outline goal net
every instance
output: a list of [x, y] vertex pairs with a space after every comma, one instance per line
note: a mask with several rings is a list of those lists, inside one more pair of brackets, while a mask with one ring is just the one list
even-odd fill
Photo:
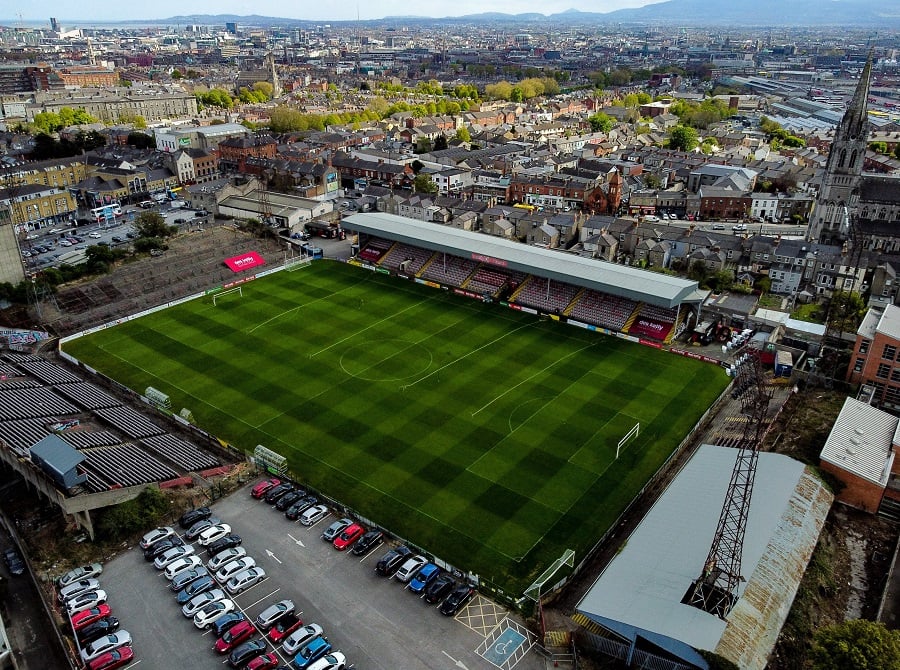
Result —
[[236, 294], [238, 297], [242, 297], [242, 287], [238, 287], [230, 289], [212, 295], [213, 306], [217, 306], [217, 301], [218, 301], [227, 296], [232, 296]]
[[284, 268], [287, 271], [293, 271], [311, 265], [311, 257], [306, 255], [300, 255], [291, 257], [285, 259]]
[[618, 459], [621, 451], [623, 447], [629, 440], [634, 438], [638, 436], [640, 428], [640, 423], [636, 423], [634, 427], [618, 442], [616, 454], [616, 459]]

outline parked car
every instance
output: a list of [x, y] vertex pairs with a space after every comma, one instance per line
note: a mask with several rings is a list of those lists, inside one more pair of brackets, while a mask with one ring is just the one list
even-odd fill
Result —
[[384, 534], [381, 530], [370, 530], [357, 539], [352, 548], [353, 555], [358, 556], [363, 556], [383, 542]]
[[218, 637], [222, 635], [228, 630], [239, 623], [247, 620], [246, 616], [241, 611], [234, 611], [223, 615], [214, 621], [211, 629], [214, 635]]
[[255, 622], [258, 628], [262, 631], [266, 631], [273, 626], [283, 618], [295, 612], [295, 605], [293, 601], [288, 599], [283, 599], [269, 606], [257, 615]]
[[207, 546], [231, 533], [231, 526], [226, 523], [222, 523], [211, 526], [200, 533], [197, 539], [198, 543], [202, 546]]
[[21, 575], [25, 572], [26, 567], [24, 562], [18, 551], [14, 548], [11, 548], [4, 551], [4, 559], [11, 574], [16, 576]]
[[152, 561], [170, 549], [184, 545], [184, 541], [179, 536], [173, 536], [162, 540], [144, 550], [144, 556], [146, 561]]
[[181, 558], [193, 554], [194, 548], [189, 545], [180, 546], [174, 547], [168, 550], [154, 560], [154, 567], [158, 570], [162, 570], [169, 565]]
[[459, 583], [449, 594], [440, 606], [439, 611], [444, 615], [451, 616], [456, 614], [474, 595], [476, 591], [474, 587], [466, 583]]
[[267, 635], [274, 645], [280, 642], [303, 625], [302, 619], [297, 614], [293, 613], [285, 615], [278, 619], [274, 625], [269, 629]]
[[89, 662], [88, 666], [88, 670], [114, 670], [126, 666], [133, 660], [134, 656], [133, 649], [129, 646], [123, 646], [114, 649], [101, 655]]
[[121, 646], [131, 646], [132, 640], [130, 633], [124, 630], [121, 630], [98, 639], [85, 646], [80, 653], [81, 658], [83, 662], [87, 662], [111, 650]]
[[442, 573], [426, 588], [424, 597], [425, 601], [431, 604], [435, 604], [443, 600], [453, 589], [456, 585], [456, 581], [447, 573]]
[[409, 582], [408, 587], [413, 593], [422, 593], [441, 572], [440, 568], [433, 563], [426, 563]]
[[226, 582], [225, 587], [229, 594], [236, 595], [266, 579], [266, 574], [263, 568], [259, 567], [253, 567], [246, 570], [243, 570], [235, 574]]
[[183, 218], [178, 218], [174, 219], [174, 224], [178, 225], [187, 223], [187, 219]]
[[92, 608], [80, 611], [72, 615], [70, 620], [74, 631], [78, 631], [91, 624], [110, 615], [112, 609], [105, 603]]
[[716, 223], [711, 226], [712, 230], [725, 230], [725, 225], [720, 223]]
[[287, 482], [282, 482], [265, 493], [265, 500], [268, 504], [273, 505], [283, 496], [293, 490], [293, 485]]
[[264, 497], [268, 491], [281, 483], [281, 480], [273, 477], [255, 485], [251, 491], [251, 495], [253, 498], [260, 499]]
[[140, 547], [143, 549], [147, 549], [156, 543], [175, 534], [173, 527], [166, 526], [164, 527], [158, 527], [145, 534], [140, 541]]
[[223, 565], [215, 574], [217, 580], [221, 583], [225, 583], [234, 575], [242, 571], [255, 566], [255, 560], [249, 556], [244, 556]]
[[245, 667], [245, 670], [271, 670], [277, 668], [279, 664], [278, 656], [272, 652], [268, 652], [250, 660]]
[[307, 526], [312, 526], [330, 513], [326, 505], [318, 504], [307, 509], [300, 515], [299, 520], [302, 525]]
[[307, 495], [297, 501], [286, 510], [285, 515], [289, 520], [297, 520], [305, 511], [318, 503], [318, 498], [313, 495]]
[[189, 541], [195, 541], [201, 533], [219, 522], [219, 519], [213, 520], [214, 518], [205, 519], [199, 520], [192, 525], [184, 532], [184, 538]]
[[67, 612], [71, 615], [81, 611], [93, 608], [107, 602], [107, 594], [103, 589], [85, 592], [80, 594], [69, 600], [65, 601], [65, 607]]
[[238, 535], [234, 534], [230, 534], [215, 541], [206, 547], [208, 556], [212, 557], [226, 549], [237, 547], [242, 544], [242, 538]]
[[195, 555], [190, 555], [178, 559], [167, 566], [164, 571], [164, 576], [170, 581], [182, 573], [189, 570], [198, 568], [202, 566], [202, 559]]
[[263, 654], [266, 648], [266, 642], [260, 639], [247, 641], [241, 644], [231, 651], [228, 657], [228, 663], [234, 668], [239, 668], [244, 666], [254, 658]]
[[342, 531], [333, 542], [333, 547], [339, 551], [344, 551], [351, 545], [361, 536], [365, 533], [365, 528], [359, 524], [353, 523]]
[[210, 518], [212, 514], [210, 507], [202, 507], [190, 509], [183, 513], [179, 519], [179, 524], [182, 529], [186, 529], [189, 528], [198, 521]]
[[292, 505], [299, 500], [305, 495], [305, 491], [298, 489], [296, 490], [289, 491], [278, 499], [275, 505], [276, 509], [283, 512], [287, 510]]
[[176, 600], [178, 604], [183, 605], [199, 594], [209, 591], [219, 586], [211, 575], [207, 575], [190, 583], [177, 593]]
[[396, 572], [394, 576], [396, 579], [402, 583], [407, 583], [418, 571], [422, 567], [428, 562], [424, 556], [416, 555], [407, 559]]
[[212, 602], [224, 599], [227, 595], [221, 589], [215, 588], [195, 595], [183, 605], [182, 610], [183, 615], [187, 618], [193, 617], [199, 611], [208, 604]]
[[412, 556], [412, 551], [403, 544], [390, 550], [376, 563], [375, 570], [378, 574], [385, 576], [392, 576], [406, 560]]
[[328, 654], [312, 664], [307, 670], [344, 670], [346, 667], [346, 657], [339, 651], [335, 651], [334, 653]]
[[216, 652], [224, 654], [230, 651], [236, 646], [252, 637], [256, 633], [256, 629], [252, 623], [247, 620], [243, 620], [230, 628], [219, 637], [214, 644], [214, 648]]
[[732, 226], [732, 230], [735, 232], [744, 232], [748, 230], [748, 228], [746, 224], [740, 223]]
[[77, 635], [80, 645], [83, 647], [100, 638], [113, 633], [119, 629], [120, 623], [116, 617], [110, 616], [99, 620], [81, 629]]
[[321, 626], [317, 624], [309, 624], [296, 630], [285, 638], [282, 644], [282, 648], [285, 653], [291, 655], [295, 654], [299, 649], [311, 640], [324, 634], [324, 632]]
[[171, 580], [169, 587], [173, 592], [178, 592], [185, 588], [190, 584], [204, 577], [209, 576], [208, 570], [205, 567], [201, 566], [180, 573]]
[[242, 557], [246, 556], [246, 550], [242, 547], [233, 547], [224, 550], [216, 554], [208, 561], [207, 566], [209, 570], [213, 571], [217, 570], [227, 563]]
[[59, 590], [58, 595], [58, 602], [62, 603], [82, 593], [89, 591], [94, 591], [101, 588], [100, 581], [92, 577], [74, 582]]
[[215, 620], [221, 616], [234, 610], [236, 607], [235, 603], [229, 599], [224, 599], [215, 601], [209, 603], [203, 607], [194, 615], [193, 620], [195, 627], [202, 630], [211, 627]]
[[308, 642], [302, 647], [298, 651], [292, 662], [292, 666], [298, 670], [305, 670], [314, 662], [332, 650], [332, 646], [326, 637], [316, 637]]
[[328, 526], [322, 534], [322, 539], [327, 542], [331, 543], [339, 536], [341, 532], [353, 523], [352, 519], [346, 518], [342, 518]]

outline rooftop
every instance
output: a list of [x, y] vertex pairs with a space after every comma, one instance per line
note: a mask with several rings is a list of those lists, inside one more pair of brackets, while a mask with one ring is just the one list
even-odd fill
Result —
[[900, 419], [885, 412], [853, 398], [847, 398], [820, 453], [820, 459], [880, 486], [886, 486], [890, 474], [893, 457], [892, 445]]

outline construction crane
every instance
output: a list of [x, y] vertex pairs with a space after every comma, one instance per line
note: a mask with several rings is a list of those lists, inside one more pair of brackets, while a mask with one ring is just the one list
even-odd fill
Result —
[[745, 419], [744, 430], [737, 446], [737, 455], [711, 547], [700, 574], [692, 583], [682, 602], [725, 619], [738, 599], [740, 584], [746, 579], [741, 574], [743, 546], [758, 460], [759, 447], [766, 425], [766, 416], [773, 389], [765, 383], [760, 358], [755, 350], [736, 355], [734, 391], [740, 398], [742, 415]]

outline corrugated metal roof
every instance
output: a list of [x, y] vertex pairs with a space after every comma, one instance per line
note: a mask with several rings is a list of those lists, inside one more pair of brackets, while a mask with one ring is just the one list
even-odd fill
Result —
[[[870, 340], [874, 339], [877, 325], [882, 313], [880, 309], [876, 309], [870, 308], [866, 313], [858, 329], [857, 334], [865, 338]], [[887, 307], [892, 307], [892, 305], [888, 305]]]
[[853, 398], [847, 398], [820, 453], [820, 459], [882, 487], [886, 485], [893, 457], [892, 448], [893, 437], [898, 428], [898, 418]]
[[[726, 621], [680, 602], [702, 569], [712, 541], [737, 453], [734, 449], [702, 445], [627, 540], [626, 544], [578, 605], [576, 610], [657, 633], [700, 649], [715, 650], [734, 661], [733, 639], [752, 649], [743, 654], [764, 659], [771, 650], [804, 570], [793, 568], [808, 561], [832, 500], [821, 484], [805, 470], [803, 464], [780, 454], [761, 453], [745, 536], [741, 572], [748, 580], [745, 590]], [[761, 593], [773, 601], [763, 606], [756, 601], [741, 605], [744, 598], [758, 598]], [[738, 663], [741, 668], [764, 668], [755, 660]]]
[[701, 292], [704, 297], [710, 292], [699, 290], [697, 282], [598, 260], [541, 248], [486, 235], [384, 213], [359, 213], [345, 218], [341, 223], [348, 229], [372, 235], [377, 235], [432, 250], [472, 258], [483, 256], [511, 269], [593, 288], [600, 291], [668, 308], [672, 308], [685, 301], [697, 300]]
[[882, 334], [895, 339], [900, 339], [900, 308], [893, 305], [888, 305], [885, 309], [878, 322], [876, 329], [878, 333]]

